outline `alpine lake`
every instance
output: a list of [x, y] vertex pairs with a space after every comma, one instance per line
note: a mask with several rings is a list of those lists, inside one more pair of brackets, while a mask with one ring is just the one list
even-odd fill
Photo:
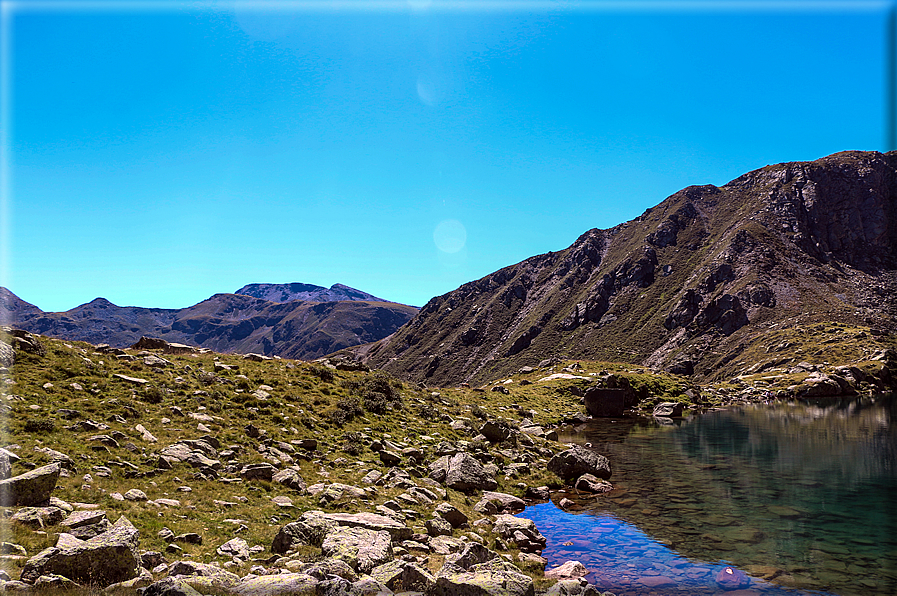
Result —
[[[868, 397], [823, 399], [762, 404], [713, 411], [681, 419], [626, 418], [598, 419], [559, 431], [561, 442], [590, 446], [611, 460], [613, 491], [596, 496], [571, 490], [551, 495], [553, 501], [526, 508], [519, 516], [532, 519], [548, 541], [544, 554], [549, 569], [571, 559], [581, 561], [589, 571], [586, 580], [619, 596], [657, 594], [803, 595], [897, 595], [897, 398], [893, 394]], [[575, 502], [564, 511], [555, 504], [565, 497]]]

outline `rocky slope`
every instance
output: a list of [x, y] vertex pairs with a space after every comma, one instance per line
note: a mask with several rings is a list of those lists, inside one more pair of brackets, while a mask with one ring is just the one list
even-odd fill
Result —
[[[897, 153], [843, 152], [812, 162], [796, 162], [768, 166], [739, 177], [723, 186], [689, 186], [635, 219], [607, 230], [591, 229], [566, 250], [536, 256], [496, 272], [429, 301], [409, 324], [382, 341], [353, 350], [355, 357], [402, 377], [439, 385], [492, 379], [552, 356], [636, 363], [692, 375], [703, 382], [730, 378], [758, 365], [768, 368], [821, 359], [825, 348], [814, 342], [838, 342], [838, 337], [820, 336], [832, 322], [868, 327], [873, 336], [895, 330], [897, 279]], [[770, 347], [768, 337], [790, 330], [797, 336]], [[861, 359], [871, 355], [870, 349], [859, 347]]]
[[[117, 306], [101, 297], [63, 313], [48, 313], [20, 299], [5, 288], [0, 288], [0, 319], [30, 332], [56, 337], [121, 347], [132, 345], [142, 336], [160, 337], [169, 341], [210, 348], [220, 352], [258, 353], [292, 358], [311, 359], [346, 347], [377, 340], [390, 334], [413, 317], [418, 309], [394, 303], [352, 299], [326, 302], [296, 300], [282, 303], [240, 294], [219, 294], [185, 309], [165, 309]], [[340, 286], [359, 295], [368, 294]]]
[[379, 372], [341, 370], [329, 363], [306, 363], [200, 352], [171, 354], [164, 345], [153, 351], [124, 350], [37, 337], [0, 327], [0, 345], [13, 356], [4, 363], [0, 417], [5, 435], [14, 438], [0, 450], [0, 524], [4, 539], [4, 557], [0, 558], [0, 591], [26, 590], [137, 595], [138, 588], [150, 586], [143, 594], [201, 594], [388, 594], [414, 591], [432, 596], [467, 593], [468, 585], [480, 586], [479, 594], [529, 596], [539, 594], [599, 593], [583, 581], [559, 585], [540, 555], [547, 542], [532, 522], [508, 514], [524, 508], [523, 497], [547, 500], [549, 488], [591, 473], [603, 493], [612, 489], [610, 462], [581, 448], [567, 453], [545, 426], [577, 411], [576, 397], [548, 382], [527, 396], [498, 394], [482, 408], [480, 395], [468, 389], [435, 394], [405, 385]]

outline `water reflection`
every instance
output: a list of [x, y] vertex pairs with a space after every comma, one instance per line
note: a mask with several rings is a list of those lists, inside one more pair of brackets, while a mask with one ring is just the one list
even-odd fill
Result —
[[[630, 563], [637, 566], [614, 586], [622, 594], [626, 588], [645, 593], [644, 577], [670, 577], [672, 590], [715, 589], [706, 577], [728, 561], [756, 577], [784, 587], [841, 594], [897, 594], [897, 515], [893, 499], [897, 492], [897, 401], [891, 397], [780, 404], [713, 412], [666, 427], [645, 419], [592, 421], [560, 436], [563, 442], [590, 443], [613, 462], [615, 491], [597, 498], [574, 494], [557, 495], [574, 499], [585, 516], [569, 516], [548, 504], [527, 510], [523, 516], [540, 516], [539, 527], [570, 523], [567, 518], [591, 519], [581, 547], [572, 551], [551, 542], [545, 556], [594, 560], [594, 568], [629, 569]], [[772, 590], [768, 584], [755, 584], [752, 589]], [[641, 545], [636, 553], [626, 545], [632, 541]]]

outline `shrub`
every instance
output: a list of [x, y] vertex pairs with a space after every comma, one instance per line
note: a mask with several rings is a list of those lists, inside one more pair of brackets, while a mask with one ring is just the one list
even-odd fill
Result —
[[362, 434], [358, 432], [350, 432], [343, 435], [344, 442], [343, 451], [351, 455], [356, 456], [360, 455], [363, 452], [365, 445]]
[[24, 431], [27, 432], [44, 433], [55, 432], [55, 422], [47, 419], [27, 419], [24, 424]]
[[158, 404], [162, 402], [163, 398], [163, 393], [160, 388], [153, 386], [148, 386], [144, 391], [142, 395], [142, 399], [148, 403], [153, 404]]
[[328, 382], [332, 382], [336, 376], [333, 370], [327, 367], [319, 365], [311, 365], [307, 370], [310, 374], [318, 378], [323, 381]]

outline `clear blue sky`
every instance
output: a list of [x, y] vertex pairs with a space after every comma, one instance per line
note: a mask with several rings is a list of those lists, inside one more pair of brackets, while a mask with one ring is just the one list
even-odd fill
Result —
[[886, 46], [889, 2], [588, 3], [584, 2], [271, 2], [264, 4], [149, 2], [3, 2], [4, 181], [2, 285], [46, 311], [62, 311], [102, 296], [117, 304], [177, 308], [256, 282], [343, 283], [391, 300], [421, 306], [432, 297], [536, 254], [565, 249], [585, 230], [619, 225], [689, 184], [720, 184], [770, 163], [813, 159], [847, 149], [885, 151], [886, 147]]

